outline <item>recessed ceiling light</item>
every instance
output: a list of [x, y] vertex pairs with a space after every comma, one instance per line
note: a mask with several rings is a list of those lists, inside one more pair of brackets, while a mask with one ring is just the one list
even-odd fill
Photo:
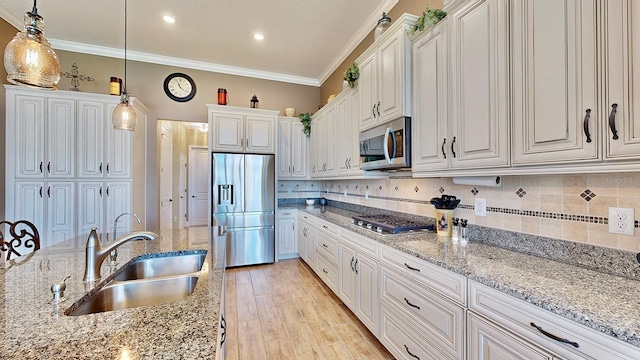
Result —
[[254, 38], [257, 40], [262, 40], [264, 39], [264, 35], [259, 33], [255, 33], [257, 34], [254, 34]]
[[164, 17], [163, 15], [163, 20], [168, 23], [175, 23], [175, 19], [173, 17], [166, 15]]

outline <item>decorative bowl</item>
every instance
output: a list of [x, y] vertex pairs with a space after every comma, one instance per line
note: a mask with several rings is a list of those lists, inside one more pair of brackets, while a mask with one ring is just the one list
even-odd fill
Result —
[[295, 115], [296, 109], [294, 108], [285, 108], [284, 112], [286, 116], [290, 117], [294, 117]]
[[315, 199], [306, 199], [306, 204], [309, 205], [314, 205], [315, 203]]

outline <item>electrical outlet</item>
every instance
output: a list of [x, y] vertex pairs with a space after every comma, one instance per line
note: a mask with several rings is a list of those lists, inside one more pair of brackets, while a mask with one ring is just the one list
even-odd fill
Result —
[[484, 198], [475, 198], [475, 215], [477, 216], [481, 216], [486, 217], [486, 199]]
[[365, 192], [365, 199], [369, 199], [369, 192], [367, 189]]
[[634, 231], [635, 224], [634, 209], [632, 208], [621, 208], [609, 207], [609, 232], [617, 234], [629, 235], [634, 236]]
[[288, 188], [287, 191], [288, 194], [292, 194], [292, 189], [290, 188]]

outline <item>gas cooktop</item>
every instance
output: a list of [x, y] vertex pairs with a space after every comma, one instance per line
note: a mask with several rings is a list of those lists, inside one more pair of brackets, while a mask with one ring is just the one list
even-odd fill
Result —
[[382, 214], [380, 215], [361, 215], [353, 216], [353, 223], [359, 226], [364, 227], [382, 234], [396, 234], [402, 232], [406, 232], [426, 229], [427, 230], [434, 230], [434, 225], [415, 221], [406, 218], [395, 216]]

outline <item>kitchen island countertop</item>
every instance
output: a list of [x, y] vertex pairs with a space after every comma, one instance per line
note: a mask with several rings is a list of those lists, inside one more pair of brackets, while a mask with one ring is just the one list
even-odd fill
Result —
[[[78, 237], [18, 258], [0, 268], [0, 283], [1, 297], [4, 305], [0, 316], [4, 325], [0, 349], [0, 359], [211, 359], [215, 358], [223, 276], [226, 235], [217, 226], [212, 229], [212, 242], [208, 241], [207, 227], [162, 232], [159, 239], [152, 241], [129, 241], [118, 248], [118, 269], [139, 255], [200, 249], [209, 250], [193, 293], [185, 299], [169, 303], [79, 316], [66, 316], [63, 312], [92, 288], [82, 280], [84, 270], [86, 237]], [[59, 307], [59, 315], [54, 315], [55, 306], [49, 303], [52, 298], [50, 286], [69, 274], [65, 296], [68, 300]], [[110, 272], [107, 259], [101, 268], [102, 280], [107, 283]]]

